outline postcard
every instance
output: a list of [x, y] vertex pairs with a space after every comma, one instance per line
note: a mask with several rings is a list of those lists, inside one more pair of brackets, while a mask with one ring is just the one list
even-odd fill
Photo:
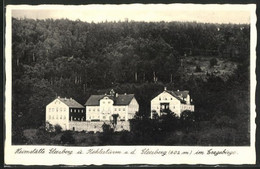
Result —
[[252, 4], [120, 4], [93, 4], [90, 5], [7, 5], [6, 13], [5, 55], [4, 59], [5, 69], [5, 165], [102, 165], [106, 164], [117, 165], [145, 164], [149, 165], [200, 164], [214, 165], [237, 164], [256, 164], [255, 143], [255, 132], [256, 52], [256, 5]]

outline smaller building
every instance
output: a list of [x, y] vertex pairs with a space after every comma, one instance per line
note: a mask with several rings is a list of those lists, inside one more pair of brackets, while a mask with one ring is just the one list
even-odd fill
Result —
[[169, 110], [173, 112], [178, 116], [180, 117], [181, 113], [186, 110], [188, 110], [194, 112], [194, 105], [192, 105], [192, 99], [190, 98], [189, 91], [185, 90], [186, 91], [182, 91], [176, 90], [178, 91], [170, 91], [165, 87], [163, 92], [162, 92], [155, 97], [151, 100], [151, 118], [154, 118], [155, 115], [161, 116], [161, 115], [165, 114], [165, 112], [169, 111]]
[[58, 97], [46, 106], [46, 122], [51, 123], [49, 124], [56, 125], [56, 124], [60, 125], [63, 130], [69, 130], [70, 128], [70, 123], [76, 121], [86, 121], [86, 114], [84, 106], [83, 106], [73, 99], [71, 98], [62, 98]]

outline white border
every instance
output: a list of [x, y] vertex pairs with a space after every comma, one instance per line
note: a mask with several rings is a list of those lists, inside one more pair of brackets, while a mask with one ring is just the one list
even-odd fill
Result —
[[[230, 8], [247, 9], [251, 11], [251, 30], [250, 39], [251, 37], [250, 45], [250, 86], [250, 134], [251, 132], [250, 146], [232, 147], [216, 147], [182, 146], [110, 146], [88, 147], [74, 147], [52, 146], [17, 146], [11, 145], [11, 100], [12, 72], [11, 65], [12, 61], [11, 50], [11, 33], [12, 27], [11, 23], [12, 9], [63, 9], [85, 7], [83, 6], [73, 6], [51, 5], [30, 6], [26, 5], [15, 5], [7, 6], [6, 11], [6, 35], [5, 58], [6, 84], [5, 85], [5, 122], [6, 126], [5, 149], [5, 164], [8, 165], [56, 165], [60, 164], [69, 165], [88, 165], [92, 164], [96, 165], [107, 164], [212, 164], [255, 164], [256, 159], [255, 150], [255, 119], [256, 115], [255, 108], [255, 100], [256, 78], [255, 72], [256, 64], [256, 13], [255, 15], [256, 5], [252, 4], [246, 5], [224, 5], [226, 7]], [[183, 151], [188, 151], [192, 150], [194, 152], [198, 150], [202, 151], [206, 151], [211, 148], [217, 151], [220, 151], [226, 149], [229, 151], [234, 151], [237, 153], [231, 156], [221, 155], [217, 156], [209, 155], [168, 155], [164, 156], [158, 155], [141, 155], [140, 153], [143, 148], [149, 148], [150, 150], [154, 150], [158, 149], [168, 151], [168, 150]], [[60, 150], [64, 149], [76, 151], [82, 149], [85, 153], [88, 149], [95, 148], [99, 148], [124, 151], [129, 150], [130, 151], [136, 149], [136, 154], [134, 155], [129, 154], [125, 155], [88, 155], [90, 154], [79, 155], [75, 154], [71, 155], [51, 155], [47, 153], [48, 149], [52, 148], [54, 147]], [[24, 148], [28, 150], [32, 150], [35, 148], [45, 148], [46, 152], [45, 154], [39, 154], [35, 155], [33, 154], [13, 154], [17, 148]], [[180, 9], [187, 8], [187, 6], [193, 6], [192, 4], [184, 5], [178, 4]], [[208, 5], [212, 7], [221, 9], [224, 6], [222, 5]], [[199, 7], [203, 8], [207, 5], [202, 5]]]

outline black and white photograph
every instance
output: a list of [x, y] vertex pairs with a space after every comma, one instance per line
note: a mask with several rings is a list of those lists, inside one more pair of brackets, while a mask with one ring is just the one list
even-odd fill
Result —
[[[241, 163], [246, 164], [254, 163], [255, 129], [255, 63], [256, 59], [255, 48], [256, 43], [255, 16], [255, 6], [251, 4], [237, 5], [159, 4], [129, 4], [125, 5], [85, 5], [81, 6], [51, 5], [44, 6], [14, 5], [8, 7], [6, 60], [6, 108], [5, 112], [6, 128], [6, 152], [10, 164], [37, 164], [55, 164], [53, 157], [67, 159], [62, 164], [119, 164], [136, 163], [139, 157], [138, 163], [195, 164]], [[106, 157], [103, 161], [96, 158], [100, 155]], [[49, 157], [50, 161], [44, 161], [43, 156]], [[117, 161], [114, 157], [122, 157], [122, 161]], [[78, 163], [77, 158], [87, 159]], [[31, 159], [21, 159], [23, 155]], [[91, 155], [96, 160], [90, 161]], [[12, 154], [18, 158], [12, 158]], [[33, 159], [39, 160], [37, 163]]]

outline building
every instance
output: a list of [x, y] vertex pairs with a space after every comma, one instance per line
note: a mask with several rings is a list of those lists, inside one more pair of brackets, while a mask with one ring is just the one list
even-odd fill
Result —
[[58, 97], [46, 106], [46, 122], [51, 123], [49, 124], [55, 125], [57, 124], [61, 126], [63, 130], [67, 130], [71, 128], [70, 125], [71, 122], [75, 121], [79, 122], [84, 121], [86, 121], [86, 114], [84, 106], [83, 106], [73, 99], [71, 98], [62, 98]]
[[118, 94], [111, 90], [109, 95], [106, 94], [102, 95], [91, 95], [85, 104], [86, 108], [86, 120], [89, 121], [111, 121], [113, 117], [111, 116], [114, 114], [118, 114], [118, 121], [128, 121], [128, 120], [133, 118], [136, 112], [139, 111], [139, 105], [133, 94]]
[[173, 112], [178, 116], [180, 117], [181, 113], [185, 110], [189, 110], [193, 112], [194, 112], [194, 105], [192, 105], [192, 99], [190, 98], [189, 91], [178, 91], [180, 90], [174, 91], [170, 91], [165, 88], [167, 87], [165, 87], [163, 92], [162, 92], [151, 100], [151, 118], [153, 118], [156, 113], [159, 117], [160, 116], [169, 110]]

